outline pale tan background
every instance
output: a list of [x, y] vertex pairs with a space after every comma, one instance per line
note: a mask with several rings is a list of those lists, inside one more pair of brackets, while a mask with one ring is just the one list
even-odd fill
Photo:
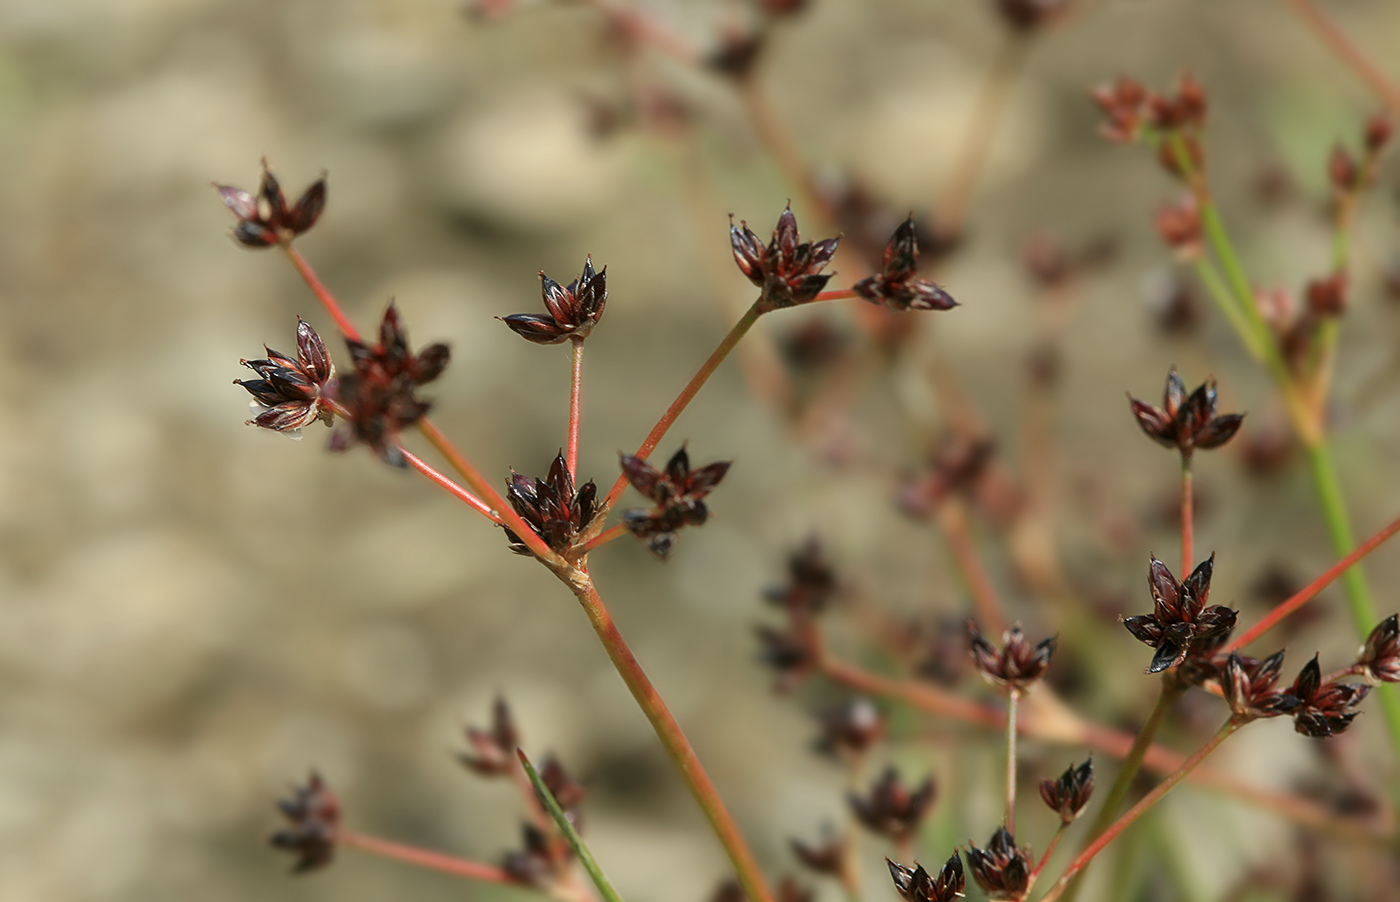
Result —
[[[516, 843], [516, 798], [463, 774], [450, 757], [461, 723], [481, 720], [497, 690], [516, 703], [531, 750], [559, 750], [592, 788], [590, 837], [628, 899], [698, 902], [726, 866], [569, 597], [469, 511], [362, 452], [329, 457], [318, 430], [299, 444], [248, 428], [237, 360], [268, 344], [288, 350], [297, 313], [333, 332], [283, 259], [234, 247], [210, 179], [252, 185], [265, 154], [292, 190], [329, 169], [330, 208], [302, 248], [364, 327], [396, 295], [416, 343], [450, 340], [455, 362], [432, 391], [439, 421], [487, 474], [542, 471], [563, 439], [567, 354], [518, 341], [491, 317], [539, 308], [537, 270], [572, 279], [587, 251], [608, 268], [611, 303], [589, 347], [582, 470], [610, 482], [618, 448], [631, 448], [723, 331], [748, 288], [726, 262], [725, 211], [767, 229], [791, 191], [764, 156], [727, 84], [650, 61], [628, 76], [588, 10], [539, 9], [484, 27], [447, 0], [11, 0], [0, 4], [0, 801], [0, 898], [10, 902], [482, 898], [478, 889], [351, 854], [326, 873], [292, 880], [262, 838], [277, 822], [269, 802], [313, 764], [340, 790], [357, 827], [490, 860]], [[1030, 291], [1014, 260], [1019, 241], [1038, 226], [1077, 242], [1107, 231], [1123, 243], [1115, 268], [1086, 285], [1069, 333], [1057, 465], [1063, 495], [1091, 475], [1107, 507], [1136, 531], [1112, 554], [1094, 546], [1092, 517], [1068, 503], [1060, 539], [1080, 587], [1145, 610], [1141, 568], [1149, 550], [1175, 555], [1175, 540], [1154, 512], [1176, 477], [1171, 458], [1136, 435], [1122, 392], [1155, 397], [1168, 364], [1221, 377], [1224, 409], [1251, 411], [1246, 431], [1271, 417], [1270, 391], [1213, 313], [1192, 340], [1157, 339], [1139, 285], [1169, 263], [1146, 218], [1171, 188], [1142, 152], [1101, 143], [1085, 86], [1123, 72], [1160, 86], [1189, 66], [1212, 89], [1212, 149], [1225, 206], [1259, 282], [1295, 288], [1326, 265], [1327, 236], [1317, 217], [1325, 152], [1378, 104], [1279, 4], [1262, 0], [1114, 0], [1034, 49], [976, 196], [970, 247], [939, 274], [965, 306], [938, 319], [939, 349], [1016, 453], [1021, 357], [1031, 336]], [[890, 512], [888, 471], [833, 473], [752, 400], [732, 363], [711, 384], [662, 449], [688, 438], [696, 460], [736, 459], [707, 528], [686, 535], [666, 567], [627, 540], [595, 556], [594, 570], [626, 633], [680, 716], [772, 873], [790, 868], [784, 840], [840, 815], [841, 772], [807, 753], [812, 728], [800, 705], [772, 698], [751, 641], [761, 587], [779, 577], [783, 551], [818, 529], [850, 577], [891, 610], [962, 609], [934, 535]], [[942, 183], [981, 75], [1003, 38], [986, 2], [817, 2], [779, 34], [760, 79], [798, 141], [821, 171], [855, 171], [895, 209], [924, 210]], [[1375, 275], [1395, 249], [1393, 167], [1363, 213], [1361, 270], [1339, 371], [1339, 453], [1359, 529], [1374, 528], [1400, 509], [1394, 345], [1400, 324]], [[1220, 549], [1216, 596], [1257, 612], [1248, 587], [1273, 560], [1304, 578], [1331, 562], [1303, 471], [1251, 482], [1225, 452], [1202, 460], [1201, 549]], [[594, 138], [582, 99], [625, 99], [632, 77], [674, 85], [697, 107], [714, 194], [699, 212], [689, 206], [673, 146], [633, 131]], [[927, 860], [995, 827], [997, 753], [902, 742], [896, 755], [912, 769], [968, 781], [939, 808]], [[890, 399], [891, 387], [937, 423], [917, 364], [870, 388], [853, 440], [892, 471], [920, 458]], [[1240, 870], [1277, 852], [1268, 829], [1248, 842], [1232, 807], [1223, 833], [1171, 842], [1206, 900]], [[1251, 729], [1229, 756], [1254, 779], [1282, 784], [1316, 764], [1312, 747], [1281, 722]], [[1358, 0], [1322, 4], [1396, 76], [1400, 5]], [[645, 3], [686, 38], [707, 45], [742, 15], [737, 3]], [[1271, 212], [1249, 200], [1247, 185], [1262, 162], [1279, 162], [1297, 183], [1297, 200]], [[1295, 665], [1318, 646], [1339, 661], [1355, 643], [1335, 592]], [[1400, 556], [1384, 550], [1369, 568], [1383, 610], [1396, 609]], [[1122, 694], [1150, 697], [1141, 648], [1121, 636]], [[1357, 721], [1361, 760], [1385, 760], [1378, 711]], [[1209, 802], [1185, 792], [1170, 808], [1178, 818]], [[1028, 750], [1057, 773], [1071, 751]], [[1000, 569], [1019, 616], [1041, 623]], [[866, 847], [872, 877], [886, 848]], [[713, 264], [731, 292], [717, 303]], [[1148, 874], [1173, 865], [1152, 851]]]

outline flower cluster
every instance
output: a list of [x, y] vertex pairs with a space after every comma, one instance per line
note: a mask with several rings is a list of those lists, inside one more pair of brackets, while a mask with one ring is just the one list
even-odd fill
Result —
[[1297, 697], [1276, 687], [1285, 652], [1279, 651], [1262, 660], [1250, 658], [1236, 653], [1230, 654], [1220, 675], [1219, 680], [1224, 696], [1235, 716], [1242, 719], [1252, 719], [1273, 717], [1292, 712], [1301, 703]]
[[339, 831], [341, 810], [338, 801], [318, 773], [312, 770], [305, 785], [293, 787], [292, 796], [278, 801], [278, 809], [290, 824], [270, 835], [269, 842], [275, 847], [292, 853], [296, 856], [295, 871], [303, 872], [323, 867], [333, 860]]
[[431, 407], [430, 402], [417, 398], [415, 390], [439, 377], [449, 362], [450, 350], [446, 344], [435, 343], [414, 354], [411, 350], [395, 304], [390, 302], [381, 321], [378, 344], [351, 338], [345, 339], [354, 371], [339, 378], [335, 399], [349, 423], [332, 434], [331, 450], [343, 452], [358, 442], [368, 445], [388, 464], [402, 468], [407, 464], [397, 443], [398, 432], [417, 422]]
[[1217, 392], [1215, 379], [1209, 378], [1188, 395], [1183, 380], [1173, 367], [1167, 378], [1161, 408], [1129, 396], [1130, 406], [1139, 426], [1147, 436], [1165, 447], [1177, 449], [1184, 458], [1189, 458], [1194, 450], [1207, 450], [1217, 448], [1229, 441], [1239, 429], [1244, 414], [1216, 415]]
[[542, 295], [548, 314], [517, 314], [504, 317], [502, 321], [512, 330], [529, 341], [539, 344], [557, 344], [569, 339], [581, 340], [587, 337], [601, 318], [607, 297], [606, 284], [606, 268], [595, 272], [590, 257], [586, 259], [581, 276], [564, 287], [541, 272]]
[[865, 796], [852, 792], [848, 794], [848, 801], [855, 816], [867, 828], [898, 843], [903, 842], [914, 836], [933, 803], [936, 791], [932, 776], [928, 777], [917, 788], [910, 790], [904, 783], [897, 770], [893, 766], [886, 768]]
[[729, 461], [716, 462], [692, 471], [687, 451], [683, 445], [670, 459], [663, 470], [658, 470], [640, 456], [621, 455], [621, 468], [631, 485], [654, 502], [654, 507], [648, 510], [633, 509], [623, 512], [624, 523], [633, 534], [646, 541], [648, 549], [664, 560], [673, 548], [677, 530], [689, 525], [700, 526], [708, 520], [709, 512], [703, 498], [721, 482], [731, 465]]
[[233, 380], [253, 396], [258, 412], [249, 424], [290, 434], [320, 419], [330, 425], [334, 416], [322, 402], [334, 373], [334, 368], [323, 342], [310, 324], [298, 319], [297, 338], [297, 356], [296, 360], [265, 346], [266, 359], [240, 360], [241, 364], [254, 370], [261, 378], [253, 380]]
[[991, 838], [986, 849], [970, 846], [968, 853], [969, 865], [976, 881], [992, 900], [1017, 900], [1022, 899], [1029, 887], [1029, 879], [1032, 866], [1030, 849], [1016, 845], [1013, 835], [1004, 827], [997, 830]]
[[871, 303], [882, 304], [896, 310], [949, 310], [958, 303], [942, 288], [931, 280], [917, 278], [918, 247], [914, 220], [911, 216], [899, 225], [884, 250], [882, 272], [859, 281], [852, 287], [856, 294]]
[[[516, 512], [552, 550], [563, 554], [572, 546], [576, 538], [592, 521], [598, 510], [596, 485], [591, 480], [575, 491], [575, 479], [569, 471], [563, 452], [558, 452], [545, 479], [527, 477], [513, 472], [507, 483], [506, 498]], [[532, 553], [522, 539], [508, 527], [504, 527], [512, 551], [527, 556]]]
[[[1148, 585], [1154, 601], [1154, 613], [1123, 618], [1123, 624], [1134, 637], [1157, 651], [1145, 672], [1157, 673], [1182, 664], [1189, 657], [1198, 662], [1208, 662], [1211, 656], [1228, 637], [1237, 620], [1237, 611], [1220, 605], [1207, 606], [1214, 560], [1213, 556], [1198, 565], [1184, 583], [1177, 580], [1165, 564], [1153, 557], [1149, 566]], [[1205, 676], [1213, 675], [1213, 671], [1206, 671]]]
[[961, 859], [956, 850], [940, 870], [936, 878], [931, 875], [920, 865], [910, 868], [886, 859], [895, 888], [906, 902], [948, 902], [964, 896], [965, 878]]
[[1371, 687], [1367, 685], [1344, 684], [1336, 681], [1323, 682], [1317, 654], [1300, 672], [1288, 693], [1299, 701], [1292, 713], [1297, 732], [1314, 738], [1327, 738], [1341, 733], [1347, 729], [1356, 715], [1354, 709], [1369, 693]]
[[457, 759], [466, 767], [481, 776], [500, 776], [512, 773], [519, 767], [516, 751], [520, 744], [520, 736], [509, 708], [504, 698], [498, 697], [493, 706], [491, 727], [485, 730], [467, 725], [465, 732], [466, 740], [472, 751], [457, 753]]
[[279, 183], [263, 161], [263, 175], [258, 192], [254, 194], [243, 189], [226, 185], [215, 185], [221, 200], [239, 221], [232, 232], [235, 240], [247, 247], [262, 248], [289, 242], [292, 238], [307, 231], [316, 223], [324, 209], [326, 201], [326, 177], [324, 173], [304, 191], [294, 204], [289, 205]]
[[1049, 808], [1060, 816], [1062, 823], [1067, 824], [1076, 819], [1087, 805], [1093, 792], [1094, 782], [1092, 756], [1079, 766], [1070, 765], [1057, 780], [1043, 780], [1039, 786], [1041, 798]]
[[1356, 666], [1369, 684], [1378, 685], [1383, 682], [1400, 682], [1400, 617], [1393, 614], [1374, 628], [1361, 649]]
[[780, 216], [770, 242], [765, 246], [754, 232], [742, 220], [739, 228], [734, 226], [731, 217], [730, 236], [734, 258], [742, 273], [763, 291], [759, 305], [764, 312], [813, 301], [832, 276], [822, 272], [836, 252], [839, 238], [832, 238], [810, 243], [801, 243], [796, 219], [789, 205]]
[[967, 628], [971, 656], [980, 675], [994, 685], [1012, 691], [1023, 692], [1044, 675], [1057, 645], [1057, 637], [1053, 636], [1033, 645], [1026, 639], [1018, 624], [1003, 632], [1002, 645], [1000, 650], [980, 634], [975, 623], [970, 621]]

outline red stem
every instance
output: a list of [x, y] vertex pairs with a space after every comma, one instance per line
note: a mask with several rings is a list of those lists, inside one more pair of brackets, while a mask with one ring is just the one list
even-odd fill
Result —
[[[643, 459], [647, 458], [656, 447], [674, 422], [719, 366], [754, 324], [762, 313], [756, 302], [738, 321], [714, 351], [673, 401], [639, 447], [636, 456]], [[614, 503], [628, 484], [624, 474], [616, 480], [600, 508], [600, 515], [605, 513]]]
[[852, 298], [859, 296], [852, 288], [819, 292], [809, 303]]
[[680, 726], [620, 634], [604, 603], [586, 572], [577, 571], [577, 577], [568, 583], [582, 606], [609, 657], [687, 784], [729, 857], [749, 900], [753, 902], [773, 902], [773, 898], [751, 851]]
[[1029, 876], [1028, 885], [1033, 885], [1054, 852], [1057, 848], [1070, 823], [1063, 822], [1052, 837], [1041, 858]]
[[590, 552], [600, 546], [627, 534], [628, 530], [624, 523], [619, 523], [602, 532], [582, 545], [575, 548], [571, 554], [575, 557], [579, 557]]
[[360, 340], [360, 335], [332, 294], [319, 279], [306, 260], [292, 244], [286, 243], [282, 247], [290, 261], [316, 296], [346, 338]]
[[416, 866], [449, 874], [471, 880], [501, 884], [522, 885], [501, 868], [357, 833], [343, 832], [337, 838], [338, 844], [343, 847], [356, 849]]
[[1350, 568], [1400, 530], [1400, 517], [1361, 544], [1352, 552], [1292, 597], [1281, 603], [1251, 628], [1231, 641], [1224, 650], [1225, 654], [1245, 646], [1312, 599]]
[[1052, 902], [1060, 896], [1075, 875], [1124, 830], [1162, 798], [1244, 723], [1231, 718], [1209, 741], [1116, 821], [1072, 862], [1049, 893], [1042, 897], [1040, 902]]
[[464, 502], [497, 524], [501, 524], [501, 518], [497, 513], [475, 496], [451, 479], [435, 469], [400, 445], [399, 450], [411, 467], [426, 476], [429, 480]]
[[1382, 99], [1396, 115], [1400, 117], [1400, 89], [1333, 23], [1309, 0], [1285, 0], [1295, 11], [1343, 61], [1351, 67]]
[[571, 339], [572, 347], [571, 387], [566, 459], [568, 470], [572, 477], [577, 478], [577, 465], [582, 381], [583, 339], [575, 337]]

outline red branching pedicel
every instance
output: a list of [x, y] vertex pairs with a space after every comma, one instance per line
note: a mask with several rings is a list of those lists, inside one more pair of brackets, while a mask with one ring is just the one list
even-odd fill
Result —
[[895, 230], [884, 251], [882, 261], [882, 272], [857, 282], [851, 289], [858, 295], [871, 303], [884, 305], [896, 310], [950, 310], [958, 303], [941, 287], [931, 280], [917, 277], [918, 248], [915, 223], [912, 214]]
[[[555, 552], [564, 553], [573, 545], [575, 539], [592, 521], [598, 510], [596, 484], [591, 480], [576, 490], [574, 478], [569, 471], [564, 455], [561, 451], [553, 461], [545, 479], [527, 477], [513, 472], [507, 483], [506, 498], [516, 512]], [[504, 527], [511, 550], [520, 555], [532, 555], [531, 551], [511, 529]]]
[[796, 219], [789, 205], [781, 215], [769, 244], [765, 246], [744, 220], [739, 227], [734, 226], [731, 217], [730, 236], [735, 261], [745, 276], [763, 291], [759, 304], [763, 313], [808, 302], [816, 298], [833, 274], [821, 273], [836, 253], [839, 238], [832, 238], [810, 243], [801, 243]]
[[1322, 683], [1317, 654], [1299, 674], [1289, 692], [1300, 704], [1292, 711], [1296, 732], [1315, 738], [1329, 738], [1345, 731], [1356, 716], [1354, 709], [1369, 693], [1371, 685], [1344, 684], [1336, 681]]
[[444, 370], [450, 360], [450, 349], [443, 343], [431, 344], [415, 355], [410, 350], [406, 331], [401, 324], [396, 306], [390, 301], [382, 321], [377, 345], [347, 337], [346, 341], [354, 370], [339, 379], [334, 398], [342, 408], [349, 425], [340, 427], [332, 436], [331, 450], [343, 452], [358, 442], [370, 446], [385, 463], [401, 468], [407, 465], [397, 445], [398, 432], [422, 419], [430, 408], [430, 402], [415, 397], [417, 387], [435, 380]]
[[1003, 633], [1001, 650], [997, 648], [980, 634], [974, 622], [969, 621], [967, 627], [971, 657], [980, 675], [994, 685], [1023, 692], [1044, 675], [1057, 645], [1057, 637], [1052, 636], [1032, 646], [1017, 624]]
[[992, 900], [1020, 900], [1028, 889], [1032, 863], [1029, 848], [1017, 847], [1013, 835], [1003, 826], [991, 838], [985, 850], [970, 845], [968, 852], [969, 866], [976, 881]]
[[1063, 824], [1071, 823], [1080, 815], [1089, 802], [1094, 786], [1093, 763], [1091, 757], [1079, 766], [1070, 765], [1057, 780], [1043, 780], [1039, 786], [1041, 798], [1050, 809], [1058, 814]]
[[1188, 395], [1180, 375], [1173, 367], [1167, 378], [1161, 408], [1157, 407], [1129, 396], [1130, 406], [1138, 424], [1145, 434], [1165, 447], [1177, 449], [1184, 457], [1189, 457], [1195, 449], [1207, 450], [1219, 447], [1229, 441], [1240, 427], [1244, 414], [1216, 415], [1217, 392], [1215, 379], [1210, 378]]
[[1378, 685], [1383, 682], [1400, 682], [1400, 617], [1393, 613], [1372, 630], [1362, 648], [1356, 663], [1363, 677], [1372, 685]]
[[333, 860], [339, 831], [341, 810], [338, 801], [317, 772], [312, 770], [305, 785], [294, 786], [292, 796], [278, 801], [279, 812], [291, 823], [269, 836], [269, 843], [275, 847], [293, 853], [297, 858], [294, 868], [295, 872], [304, 872], [323, 867]]
[[323, 342], [310, 324], [298, 319], [297, 338], [297, 360], [266, 347], [267, 359], [240, 360], [241, 364], [254, 370], [261, 378], [254, 380], [234, 380], [254, 397], [260, 411], [248, 424], [286, 433], [295, 431], [319, 419], [330, 425], [333, 420], [333, 413], [321, 403], [334, 372], [334, 367]]
[[[1154, 602], [1154, 613], [1123, 618], [1123, 624], [1134, 637], [1157, 651], [1145, 673], [1157, 673], [1181, 664], [1189, 658], [1208, 663], [1211, 654], [1227, 639], [1237, 620], [1237, 611], [1220, 605], [1207, 606], [1214, 559], [1213, 555], [1195, 568], [1185, 582], [1178, 582], [1167, 566], [1153, 556], [1149, 568], [1148, 583]], [[1213, 670], [1207, 670], [1203, 676], [1213, 675]]]
[[916, 834], [935, 799], [936, 789], [931, 775], [914, 790], [907, 788], [896, 769], [890, 765], [871, 787], [867, 795], [862, 796], [854, 792], [848, 793], [848, 801], [855, 816], [867, 828], [898, 843], [907, 841]]
[[544, 304], [549, 312], [545, 314], [516, 314], [504, 317], [502, 321], [515, 332], [527, 340], [539, 344], [557, 344], [569, 339], [585, 339], [602, 316], [607, 297], [606, 284], [606, 268], [595, 272], [590, 257], [586, 259], [581, 276], [565, 287], [549, 278], [543, 271], [539, 273]]
[[631, 485], [655, 503], [651, 510], [628, 510], [623, 513], [624, 522], [629, 530], [639, 538], [646, 540], [649, 550], [664, 560], [673, 548], [677, 530], [689, 525], [702, 526], [708, 519], [708, 509], [703, 500], [723, 479], [732, 463], [728, 461], [715, 462], [692, 472], [687, 451], [684, 446], [670, 458], [664, 470], [659, 471], [644, 459], [634, 455], [621, 455], [621, 468]]
[[917, 864], [912, 869], [887, 858], [886, 862], [896, 889], [906, 902], [950, 902], [964, 896], [965, 878], [962, 862], [958, 853], [956, 849], [940, 870], [937, 878], [932, 877], [922, 866]]
[[326, 198], [326, 177], [325, 172], [306, 189], [294, 204], [289, 205], [278, 182], [263, 159], [263, 177], [256, 195], [238, 187], [214, 184], [221, 199], [238, 220], [232, 234], [240, 244], [253, 248], [264, 248], [287, 243], [293, 238], [308, 231], [316, 222], [325, 208]]
[[1276, 688], [1285, 652], [1279, 651], [1260, 661], [1232, 652], [1220, 674], [1219, 681], [1225, 698], [1236, 718], [1251, 719], [1273, 717], [1292, 712], [1301, 702], [1296, 696]]
[[511, 774], [520, 766], [515, 752], [520, 744], [520, 735], [504, 697], [498, 697], [493, 704], [491, 727], [485, 730], [471, 726], [465, 727], [465, 735], [471, 751], [457, 753], [457, 758], [462, 765], [481, 776], [496, 777]]

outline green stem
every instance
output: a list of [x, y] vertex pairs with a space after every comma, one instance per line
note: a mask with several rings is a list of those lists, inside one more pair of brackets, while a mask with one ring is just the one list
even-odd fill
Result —
[[587, 573], [580, 570], [572, 570], [566, 581], [578, 599], [614, 666], [652, 726], [666, 751], [680, 772], [729, 857], [750, 902], [773, 902], [773, 898], [751, 851], [680, 726], [621, 635]]
[[539, 799], [573, 849], [579, 860], [606, 902], [622, 902], [621, 898], [604, 873], [601, 867], [536, 769], [522, 750], [517, 749], [517, 755]]
[[1160, 800], [1245, 722], [1232, 717], [1206, 744], [1159, 784], [1132, 808], [1099, 835], [1090, 846], [1075, 859], [1050, 891], [1039, 902], [1053, 902], [1061, 897], [1074, 879], [1090, 862], [1102, 850], [1136, 820]]
[[1016, 773], [1017, 710], [1020, 692], [1013, 688], [1008, 691], [1007, 720], [1007, 779], [1005, 828], [1014, 835], [1015, 831]]
[[[1154, 739], [1171, 707], [1184, 693], [1184, 689], [1164, 677], [1161, 683], [1161, 690], [1158, 700], [1147, 721], [1138, 732], [1128, 752], [1089, 832], [1089, 836], [1097, 836], [1105, 832], [1113, 823]], [[1078, 895], [1082, 881], [1074, 880], [1067, 890], [1066, 902], [1070, 902]]]
[[[1342, 491], [1336, 475], [1336, 469], [1329, 445], [1324, 442], [1307, 446], [1308, 461], [1321, 506], [1326, 527], [1335, 552], [1341, 556], [1349, 556], [1356, 547]], [[1360, 636], [1364, 638], [1379, 620], [1366, 579], [1358, 563], [1344, 570], [1342, 581], [1354, 626]], [[1393, 750], [1400, 750], [1400, 695], [1394, 684], [1384, 684], [1378, 689]]]

